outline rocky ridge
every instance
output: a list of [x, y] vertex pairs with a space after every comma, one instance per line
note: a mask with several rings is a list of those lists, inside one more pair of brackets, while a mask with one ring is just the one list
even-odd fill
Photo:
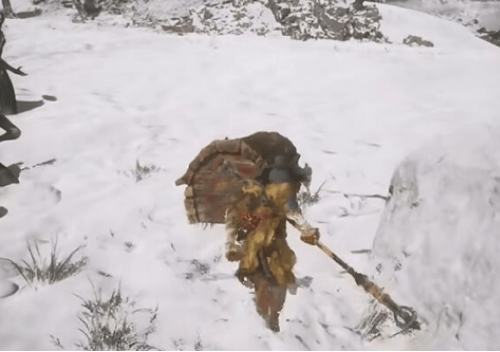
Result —
[[161, 26], [165, 31], [179, 34], [192, 33], [223, 34], [242, 34], [248, 32], [264, 35], [280, 31], [284, 35], [298, 40], [321, 39], [348, 40], [352, 38], [356, 39], [383, 42], [387, 40], [380, 31], [380, 23], [381, 17], [375, 5], [364, 5], [361, 1], [331, 0], [229, 0], [218, 3], [211, 3], [190, 9], [189, 14], [185, 16], [169, 19]]

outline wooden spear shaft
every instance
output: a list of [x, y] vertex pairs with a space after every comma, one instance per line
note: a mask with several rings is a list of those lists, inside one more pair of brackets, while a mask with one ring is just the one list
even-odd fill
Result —
[[367, 276], [357, 272], [350, 266], [334, 253], [329, 248], [319, 241], [315, 244], [325, 253], [350, 274], [354, 279], [357, 285], [363, 287], [366, 292], [370, 294], [379, 302], [391, 310], [394, 314], [396, 325], [404, 330], [411, 328], [420, 330], [420, 325], [417, 320], [416, 312], [412, 308], [397, 305], [388, 294], [383, 293], [383, 289], [380, 288], [370, 280], [369, 280]]

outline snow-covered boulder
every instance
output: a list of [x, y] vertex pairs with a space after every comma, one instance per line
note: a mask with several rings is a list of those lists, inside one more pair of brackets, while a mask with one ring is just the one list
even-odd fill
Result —
[[200, 6], [191, 8], [188, 15], [169, 19], [161, 27], [166, 31], [182, 34], [192, 32], [223, 35], [228, 34], [241, 34], [249, 32], [264, 35], [281, 30], [282, 34], [298, 40], [317, 39], [324, 39], [347, 40], [353, 38], [363, 40], [382, 41], [386, 40], [379, 29], [381, 17], [375, 5], [364, 5], [355, 4], [350, 0], [230, 0], [225, 2], [209, 3]]
[[283, 26], [283, 34], [289, 36], [294, 39], [304, 40], [309, 39], [324, 39], [347, 40], [352, 38], [359, 39], [364, 39], [376, 41], [383, 41], [384, 37], [380, 31], [380, 23], [381, 17], [376, 6], [372, 5], [363, 5], [351, 0], [269, 0], [269, 6], [272, 10], [276, 18]]
[[269, 8], [265, 6], [268, 1], [262, 0], [233, 0], [217, 3], [209, 3], [201, 6], [190, 8], [189, 15], [178, 18], [170, 18], [162, 27], [166, 32], [183, 33], [192, 32], [223, 35], [230, 34], [240, 35], [244, 33], [254, 33], [258, 35], [265, 35], [280, 28]]
[[386, 286], [394, 295], [397, 301], [413, 307], [424, 324], [423, 337], [418, 339], [416, 348], [496, 350], [500, 348], [500, 321], [497, 316], [500, 309], [500, 223], [500, 128], [482, 129], [473, 130], [455, 132], [432, 142], [408, 156], [395, 171], [390, 188], [391, 196], [387, 204], [373, 244], [375, 258], [380, 262], [379, 269], [386, 278]]

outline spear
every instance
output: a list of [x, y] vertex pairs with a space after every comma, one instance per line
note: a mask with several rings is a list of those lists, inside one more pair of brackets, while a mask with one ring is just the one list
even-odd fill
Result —
[[369, 280], [367, 276], [357, 272], [350, 266], [334, 253], [329, 248], [319, 241], [316, 241], [316, 245], [326, 254], [350, 274], [354, 279], [357, 285], [362, 287], [366, 292], [370, 294], [379, 302], [388, 308], [394, 315], [395, 324], [404, 331], [408, 329], [413, 329], [420, 330], [420, 325], [418, 321], [416, 312], [410, 307], [397, 305], [388, 294], [384, 293], [383, 290], [370, 280]]
[[[318, 247], [345, 270], [349, 274], [353, 277], [357, 285], [362, 287], [365, 291], [371, 295], [380, 303], [387, 307], [393, 313], [395, 323], [402, 330], [393, 336], [411, 329], [420, 330], [420, 324], [417, 319], [417, 314], [412, 308], [405, 306], [400, 306], [387, 294], [383, 292], [383, 289], [378, 286], [365, 275], [361, 274], [356, 271], [328, 248], [328, 247], [319, 241], [320, 234], [318, 229], [310, 226], [299, 211], [291, 211], [287, 213], [287, 219], [301, 234], [301, 240], [307, 243]], [[263, 265], [265, 271], [266, 266]]]
[[411, 328], [412, 329], [420, 330], [420, 325], [417, 319], [417, 314], [412, 308], [404, 306], [397, 305], [388, 294], [384, 293], [382, 289], [375, 284], [365, 275], [358, 273], [350, 266], [334, 253], [325, 245], [319, 241], [320, 236], [319, 229], [312, 227], [305, 219], [300, 211], [289, 211], [287, 214], [287, 219], [301, 234], [301, 240], [309, 244], [317, 246], [351, 275], [354, 279], [357, 285], [363, 287], [366, 292], [370, 294], [379, 302], [388, 308], [394, 315], [395, 324], [404, 331]]

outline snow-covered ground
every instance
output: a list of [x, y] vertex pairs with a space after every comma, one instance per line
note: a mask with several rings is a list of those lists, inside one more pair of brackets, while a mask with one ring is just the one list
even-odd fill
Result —
[[[122, 294], [133, 300], [138, 308], [158, 308], [157, 328], [148, 343], [162, 349], [262, 350], [266, 349], [313, 350], [420, 348], [432, 336], [430, 348], [456, 348], [454, 337], [433, 328], [432, 321], [415, 334], [366, 341], [353, 331], [370, 309], [371, 298], [318, 249], [301, 243], [295, 230], [289, 228], [289, 240], [298, 257], [296, 273], [302, 282], [312, 281], [287, 298], [281, 318], [281, 333], [270, 332], [255, 311], [251, 293], [232, 276], [236, 268], [223, 257], [225, 234], [222, 225], [205, 229], [187, 224], [183, 203], [183, 189], [173, 185], [200, 149], [215, 139], [241, 137], [262, 130], [277, 131], [291, 139], [313, 171], [313, 190], [326, 181], [319, 203], [305, 210], [309, 221], [320, 228], [323, 242], [359, 271], [375, 278], [401, 305], [413, 303], [399, 300], [409, 290], [378, 275], [375, 267], [380, 258], [351, 252], [371, 248], [386, 203], [382, 200], [358, 195], [386, 195], [395, 167], [412, 150], [437, 137], [471, 126], [496, 126], [500, 123], [498, 91], [500, 49], [479, 39], [459, 25], [420, 13], [381, 4], [382, 30], [395, 44], [323, 41], [298, 42], [280, 37], [233, 36], [213, 37], [190, 35], [182, 37], [160, 34], [143, 29], [72, 23], [65, 13], [5, 22], [4, 31], [8, 41], [2, 57], [14, 66], [22, 66], [28, 77], [12, 77], [20, 101], [44, 101], [43, 105], [10, 118], [24, 133], [18, 141], [1, 144], [0, 161], [8, 165], [21, 161], [28, 166], [56, 158], [55, 163], [23, 171], [19, 184], [0, 189], [0, 204], [10, 211], [0, 222], [0, 257], [29, 261], [26, 240], [50, 241], [57, 237], [62, 256], [81, 245], [90, 263], [78, 275], [46, 287], [28, 288], [20, 276], [13, 279], [22, 289], [14, 295], [0, 300], [0, 349], [14, 350], [53, 349], [51, 334], [68, 350], [84, 339], [78, 317], [82, 302], [77, 296], [92, 298], [92, 284], [106, 292], [121, 287]], [[409, 33], [434, 42], [434, 48], [412, 48], [399, 44]], [[136, 162], [157, 167], [144, 180], [136, 181]], [[500, 345], [493, 331], [485, 335], [493, 347]]]

